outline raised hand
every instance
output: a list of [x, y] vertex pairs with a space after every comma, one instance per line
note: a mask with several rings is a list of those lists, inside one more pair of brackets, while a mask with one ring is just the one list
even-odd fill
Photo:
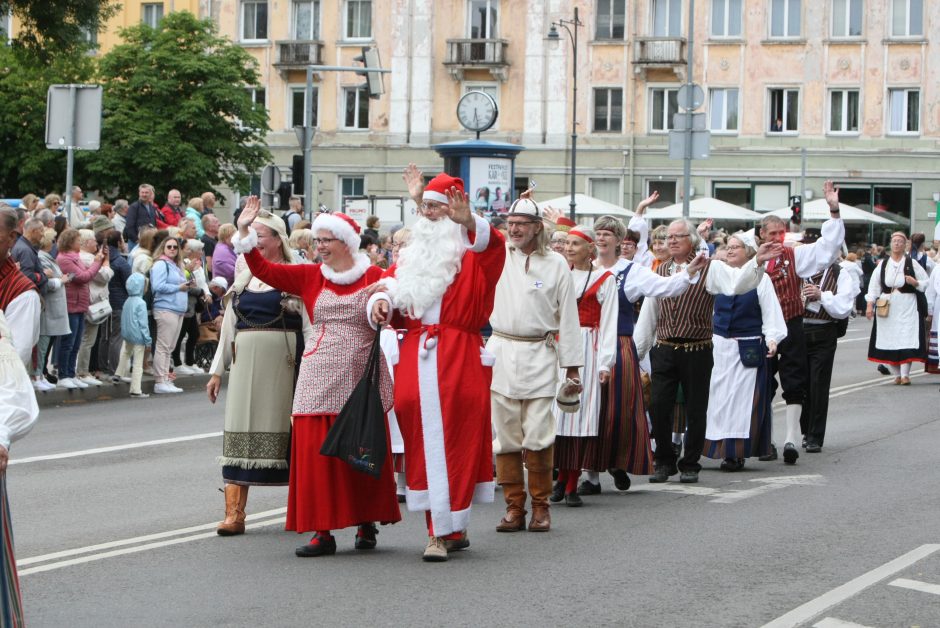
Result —
[[823, 185], [823, 190], [824, 196], [831, 211], [839, 211], [839, 189], [835, 186], [831, 180], [826, 180]]
[[558, 219], [564, 216], [564, 211], [551, 207], [544, 207], [542, 211], [543, 218], [553, 223], [557, 223]]
[[421, 204], [423, 192], [425, 185], [422, 171], [413, 163], [409, 163], [403, 172], [403, 179], [406, 184], [409, 194], [416, 203]]
[[766, 242], [759, 247], [756, 258], [757, 264], [762, 264], [783, 254], [784, 248], [782, 244], [775, 242]]
[[469, 230], [473, 230], [475, 224], [471, 210], [468, 196], [462, 191], [453, 186], [445, 192], [448, 199], [448, 206], [446, 210], [447, 215], [455, 222], [463, 226]]
[[697, 273], [703, 269], [707, 263], [707, 258], [704, 253], [700, 253], [687, 265], [686, 270], [690, 277], [694, 277]]
[[261, 207], [260, 199], [256, 196], [250, 196], [246, 204], [239, 217], [237, 225], [239, 229], [239, 235], [243, 238], [249, 236], [248, 228], [257, 217]]
[[713, 219], [708, 218], [703, 221], [697, 226], [697, 230], [702, 238], [707, 238], [713, 224]]
[[641, 200], [637, 205], [635, 211], [636, 215], [642, 215], [649, 206], [658, 201], [660, 196], [658, 191], [654, 191], [650, 196], [645, 199]]

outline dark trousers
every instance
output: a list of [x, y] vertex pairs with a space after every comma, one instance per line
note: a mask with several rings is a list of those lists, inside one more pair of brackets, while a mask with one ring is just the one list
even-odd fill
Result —
[[191, 365], [195, 364], [195, 348], [199, 337], [198, 316], [194, 315], [189, 317], [184, 317], [177, 343], [172, 355], [174, 366], [179, 366], [183, 363], [180, 360], [180, 352], [183, 347], [184, 337], [186, 338], [185, 343], [185, 351], [184, 355], [186, 364]]
[[805, 326], [806, 348], [806, 370], [809, 381], [808, 395], [803, 406], [800, 420], [802, 433], [806, 436], [807, 440], [822, 445], [824, 440], [829, 401], [829, 396], [834, 358], [837, 346], [837, 331], [835, 322], [817, 325], [809, 325]]
[[656, 467], [676, 465], [677, 460], [672, 444], [673, 419], [678, 385], [682, 385], [685, 400], [687, 424], [684, 455], [678, 462], [678, 468], [682, 471], [698, 471], [702, 468], [699, 462], [704, 446], [710, 381], [713, 364], [712, 349], [710, 345], [690, 351], [665, 345], [654, 346], [650, 351], [651, 368], [651, 405], [650, 410], [654, 437], [656, 442], [655, 461]]
[[110, 374], [114, 374], [118, 366], [123, 339], [121, 335], [121, 310], [113, 310], [109, 320], [99, 327], [98, 363], [101, 370]]
[[85, 322], [84, 313], [69, 313], [68, 316], [71, 333], [66, 336], [59, 336], [57, 361], [58, 373], [58, 378], [74, 378], [76, 375], [76, 364]]
[[797, 405], [805, 403], [807, 386], [806, 359], [806, 347], [802, 316], [787, 320], [787, 336], [778, 346], [776, 355], [770, 359], [771, 391], [771, 400], [776, 393], [778, 385], [776, 379], [778, 375], [783, 392], [782, 396], [787, 405]]

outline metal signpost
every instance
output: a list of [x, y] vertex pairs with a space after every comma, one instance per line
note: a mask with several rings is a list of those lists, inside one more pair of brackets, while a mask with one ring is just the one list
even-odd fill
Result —
[[277, 193], [281, 180], [281, 170], [275, 165], [268, 165], [263, 169], [261, 177], [262, 207], [277, 209], [279, 205], [279, 197]]
[[50, 85], [47, 94], [46, 125], [46, 145], [48, 149], [67, 150], [67, 168], [65, 194], [65, 213], [67, 220], [71, 221], [71, 211], [73, 179], [74, 150], [97, 150], [100, 146], [102, 102], [102, 87], [97, 85], [69, 84], [71, 85]]

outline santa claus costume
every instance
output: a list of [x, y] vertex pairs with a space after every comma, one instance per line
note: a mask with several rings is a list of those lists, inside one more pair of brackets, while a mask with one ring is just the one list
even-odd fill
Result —
[[[486, 324], [493, 307], [495, 289], [505, 261], [504, 237], [481, 217], [470, 214], [461, 180], [441, 173], [428, 184], [423, 193], [423, 216], [413, 227], [409, 246], [401, 251], [398, 263], [387, 271], [386, 293], [376, 293], [372, 300], [388, 299], [398, 312], [392, 322], [395, 327], [407, 329], [395, 371], [395, 408], [408, 459], [406, 470], [406, 500], [409, 510], [426, 512], [430, 541], [424, 559], [433, 561], [446, 560], [445, 544], [448, 550], [467, 547], [466, 532], [472, 503], [494, 501], [492, 434], [489, 392], [492, 375], [492, 358], [484, 351], [480, 329]], [[448, 192], [459, 191], [462, 224], [449, 219]], [[472, 224], [472, 231], [462, 225]]]
[[[313, 332], [304, 349], [292, 410], [293, 423], [288, 503], [286, 529], [300, 532], [317, 531], [311, 543], [297, 549], [297, 556], [317, 556], [335, 553], [336, 543], [329, 530], [358, 525], [356, 549], [375, 548], [375, 528], [372, 522], [393, 523], [401, 519], [395, 492], [391, 452], [388, 453], [379, 479], [356, 471], [339, 459], [321, 455], [320, 449], [337, 416], [364, 372], [375, 333], [366, 316], [367, 287], [380, 277], [382, 270], [370, 264], [367, 256], [359, 252], [359, 226], [344, 214], [320, 214], [311, 228], [320, 238], [321, 255], [328, 255], [331, 247], [346, 246], [354, 261], [352, 268], [335, 271], [328, 263], [285, 265], [268, 262], [255, 248], [256, 232], [232, 238], [236, 253], [243, 253], [254, 276], [274, 288], [301, 296], [312, 324]], [[380, 364], [380, 383], [383, 405], [387, 411], [392, 405], [391, 381], [383, 360]], [[327, 239], [323, 232], [333, 234]]]

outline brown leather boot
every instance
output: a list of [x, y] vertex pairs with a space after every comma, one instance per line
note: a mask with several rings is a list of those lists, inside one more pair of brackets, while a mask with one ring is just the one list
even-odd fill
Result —
[[231, 536], [243, 534], [245, 530], [244, 518], [245, 520], [244, 503], [242, 503], [240, 509], [240, 496], [244, 488], [244, 499], [247, 500], [247, 487], [243, 487], [233, 484], [226, 484], [224, 490], [226, 509], [226, 515], [224, 520], [217, 526], [217, 534], [221, 536]]
[[532, 504], [532, 516], [528, 527], [529, 531], [541, 532], [550, 531], [551, 521], [549, 500], [552, 490], [553, 445], [545, 450], [537, 451], [528, 451], [526, 455], [526, 465], [528, 469], [528, 486]]
[[521, 451], [496, 455], [497, 477], [497, 482], [502, 486], [507, 507], [506, 513], [496, 527], [498, 532], [514, 532], [524, 530], [526, 512], [524, 508], [526, 498]]

